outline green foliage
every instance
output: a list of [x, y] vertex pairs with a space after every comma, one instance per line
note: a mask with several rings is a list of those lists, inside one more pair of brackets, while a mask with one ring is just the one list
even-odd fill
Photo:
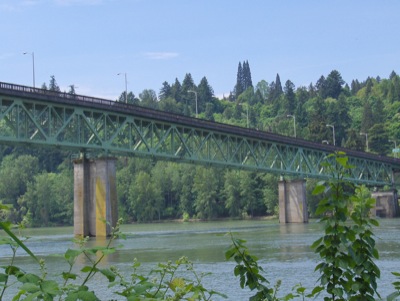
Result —
[[392, 272], [393, 275], [396, 276], [397, 280], [393, 283], [393, 285], [396, 291], [391, 294], [387, 297], [387, 301], [392, 301], [396, 300], [397, 297], [400, 297], [400, 273], [398, 272]]
[[[369, 217], [369, 213], [374, 205], [374, 198], [365, 198], [363, 188], [355, 188], [353, 184], [346, 181], [345, 177], [352, 167], [348, 163], [348, 159], [343, 152], [329, 155], [327, 163], [323, 166], [331, 171], [332, 179], [327, 183], [321, 182], [314, 188], [314, 194], [326, 194], [319, 204], [315, 214], [323, 215], [320, 221], [324, 226], [324, 235], [313, 243], [312, 247], [319, 256], [321, 261], [314, 269], [320, 273], [320, 285], [313, 290], [315, 294], [324, 289], [329, 297], [325, 297], [324, 300], [375, 300], [373, 295], [378, 294], [376, 280], [380, 277], [380, 272], [373, 260], [378, 258], [378, 254], [373, 237], [372, 226], [378, 226], [377, 222]], [[353, 223], [348, 223], [350, 218]]]
[[250, 254], [247, 248], [244, 244], [247, 241], [235, 238], [231, 233], [231, 238], [232, 244], [226, 252], [224, 257], [228, 260], [233, 258], [237, 264], [234, 270], [235, 277], [239, 277], [240, 281], [240, 288], [248, 287], [251, 291], [256, 291], [256, 294], [249, 299], [251, 300], [276, 300], [275, 293], [273, 288], [269, 287], [269, 283], [267, 279], [261, 274], [263, 272], [263, 268], [258, 265], [257, 258], [253, 255]]
[[252, 291], [257, 292], [249, 298], [249, 301], [262, 301], [266, 300], [271, 301], [275, 301], [282, 300], [287, 301], [299, 297], [305, 298], [305, 288], [300, 285], [296, 285], [293, 289], [293, 293], [289, 293], [283, 297], [278, 297], [277, 295], [282, 284], [281, 280], [277, 280], [276, 284], [272, 287], [270, 286], [270, 282], [263, 276], [264, 272], [263, 268], [258, 264], [258, 258], [250, 253], [248, 249], [245, 245], [246, 241], [241, 239], [235, 238], [231, 232], [230, 236], [232, 244], [225, 253], [226, 261], [233, 258], [236, 263], [234, 270], [234, 276], [239, 277], [240, 285], [242, 289], [246, 287]]

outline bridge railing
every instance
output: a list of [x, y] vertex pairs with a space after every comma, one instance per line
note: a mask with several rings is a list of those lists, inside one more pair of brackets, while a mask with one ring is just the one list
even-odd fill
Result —
[[62, 98], [68, 100], [94, 103], [107, 105], [110, 106], [117, 102], [109, 100], [94, 97], [86, 96], [64, 92], [49, 90], [13, 84], [0, 82], [0, 89], [3, 89], [16, 92], [29, 94], [30, 98], [33, 94], [42, 98], [44, 97], [48, 99], [53, 97], [53, 100], [59, 101], [58, 98]]

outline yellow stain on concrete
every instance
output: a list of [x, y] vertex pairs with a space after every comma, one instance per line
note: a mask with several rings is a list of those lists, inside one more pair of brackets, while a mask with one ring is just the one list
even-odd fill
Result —
[[107, 236], [106, 225], [106, 189], [103, 182], [100, 178], [96, 178], [96, 190], [95, 194], [96, 210], [96, 237], [103, 236], [103, 237]]

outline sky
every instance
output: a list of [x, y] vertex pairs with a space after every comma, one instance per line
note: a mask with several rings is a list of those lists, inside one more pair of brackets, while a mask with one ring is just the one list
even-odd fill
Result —
[[333, 70], [338, 70], [346, 83], [350, 84], [353, 79], [363, 81], [369, 76], [387, 78], [393, 70], [400, 75], [400, 1], [394, 0], [377, 1], [365, 0], [302, 0], [126, 0], [0, 0], [0, 81], [10, 83], [32, 86], [34, 77], [36, 87], [40, 87], [54, 76], [62, 91], [68, 91], [70, 85], [75, 85], [76, 93], [115, 100], [125, 89], [125, 74], [127, 81], [127, 88], [137, 96], [145, 89], [152, 89], [158, 94], [164, 81], [173, 84], [177, 78], [181, 83], [188, 72], [197, 86], [205, 76], [217, 97], [227, 96], [234, 89], [239, 62], [249, 61], [253, 85], [262, 80], [272, 83], [278, 73], [283, 84], [289, 79], [296, 87], [314, 85], [322, 75], [326, 77]]

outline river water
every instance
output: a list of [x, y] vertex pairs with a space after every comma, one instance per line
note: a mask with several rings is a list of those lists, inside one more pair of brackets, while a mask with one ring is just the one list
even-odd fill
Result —
[[[319, 275], [313, 271], [319, 259], [309, 247], [322, 233], [321, 226], [315, 221], [305, 224], [291, 224], [281, 225], [275, 220], [258, 220], [256, 221], [232, 221], [143, 224], [123, 225], [122, 230], [126, 235], [126, 239], [116, 241], [124, 246], [106, 259], [103, 265], [114, 265], [127, 274], [132, 271], [130, 267], [135, 257], [142, 263], [140, 270], [146, 274], [160, 262], [173, 261], [184, 255], [192, 261], [197, 272], [211, 272], [211, 275], [203, 279], [203, 286], [228, 295], [228, 299], [214, 298], [212, 300], [248, 300], [254, 293], [239, 287], [239, 279], [233, 275], [234, 262], [225, 260], [224, 254], [230, 243], [229, 232], [233, 233], [235, 237], [244, 239], [251, 253], [259, 258], [259, 264], [264, 268], [266, 277], [273, 285], [278, 279], [282, 280], [282, 286], [278, 295], [282, 296], [290, 291], [293, 286], [300, 283], [310, 291], [316, 285]], [[400, 272], [400, 219], [379, 219], [380, 226], [375, 229], [376, 238], [380, 259], [376, 261], [381, 271], [381, 278], [378, 283], [379, 292], [383, 297], [394, 291], [391, 283], [396, 279], [390, 272]], [[24, 234], [31, 237], [26, 244], [38, 256], [46, 259], [49, 275], [57, 275], [67, 267], [60, 256], [69, 248], [73, 248], [73, 228], [45, 228], [25, 230]], [[92, 284], [103, 300], [125, 300], [114, 296], [103, 280], [102, 282]], [[28, 271], [37, 270], [37, 265], [21, 250], [16, 264]], [[7, 246], [0, 244], [0, 265], [9, 263], [11, 252]], [[100, 245], [106, 242], [101, 239], [91, 239], [89, 245]]]

